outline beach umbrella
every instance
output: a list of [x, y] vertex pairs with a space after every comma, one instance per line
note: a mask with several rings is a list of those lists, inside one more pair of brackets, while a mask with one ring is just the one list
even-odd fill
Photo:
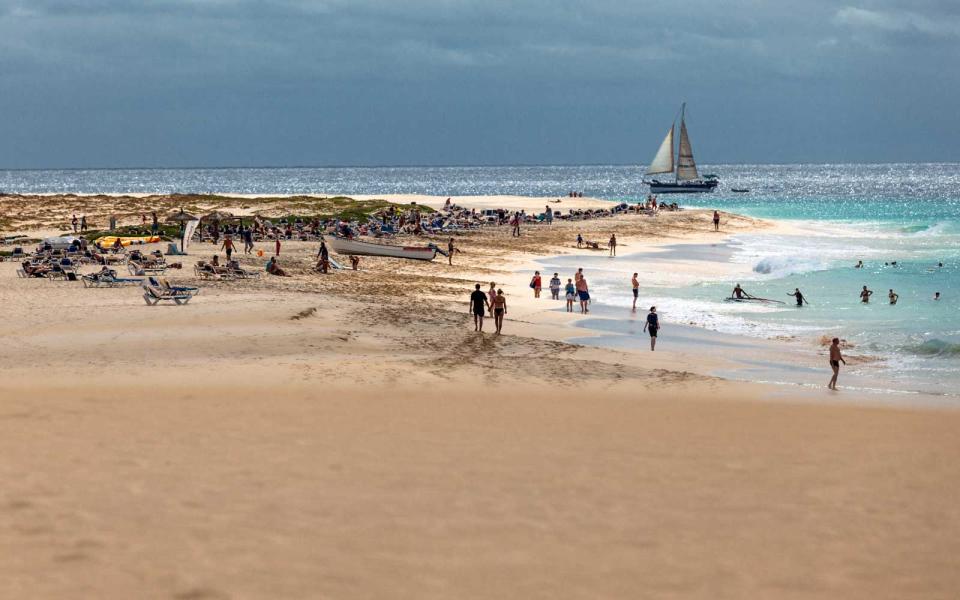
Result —
[[216, 210], [208, 214], [203, 217], [204, 220], [213, 221], [218, 221], [235, 218], [233, 214], [223, 211], [218, 211]]
[[191, 214], [185, 212], [182, 210], [167, 217], [166, 222], [187, 222], [195, 220], [199, 220], [199, 218]]

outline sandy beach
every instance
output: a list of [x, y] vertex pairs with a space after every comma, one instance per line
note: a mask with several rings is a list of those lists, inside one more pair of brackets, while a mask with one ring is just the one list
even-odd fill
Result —
[[[927, 407], [880, 407], [868, 397], [732, 381], [715, 375], [730, 366], [730, 357], [708, 347], [659, 348], [653, 353], [571, 344], [577, 320], [527, 289], [528, 273], [541, 257], [597, 252], [575, 248], [575, 236], [604, 241], [614, 232], [625, 248], [656, 250], [672, 243], [709, 244], [736, 232], [777, 231], [787, 225], [724, 213], [722, 233], [711, 232], [710, 211], [690, 210], [528, 227], [515, 239], [505, 225], [457, 235], [454, 265], [365, 258], [359, 271], [313, 272], [316, 243], [285, 242], [280, 260], [293, 277], [228, 282], [196, 280], [191, 265], [218, 251], [210, 244], [196, 245], [170, 280], [203, 288], [188, 306], [146, 307], [138, 289], [85, 289], [77, 283], [16, 278], [16, 263], [0, 262], [0, 300], [7, 316], [0, 324], [0, 442], [4, 483], [0, 506], [0, 596], [130, 598], [952, 598], [960, 585], [960, 508], [956, 506], [960, 413]], [[148, 210], [228, 210], [237, 214], [291, 214], [311, 203], [311, 198], [183, 198], [131, 196], [1, 197], [3, 235], [60, 233], [73, 212], [135, 225]], [[466, 305], [473, 283], [502, 285], [510, 305], [503, 336], [474, 333]], [[553, 198], [453, 197], [463, 207], [539, 211]], [[677, 276], [738, 266], [677, 261], [668, 267]], [[397, 195], [382, 199], [440, 208], [447, 197]], [[604, 200], [563, 198], [562, 209], [610, 206]], [[265, 258], [242, 257], [243, 266], [262, 271]]]

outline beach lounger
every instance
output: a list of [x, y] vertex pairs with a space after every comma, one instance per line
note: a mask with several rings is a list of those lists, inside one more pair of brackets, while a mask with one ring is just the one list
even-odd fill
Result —
[[128, 278], [117, 278], [115, 270], [108, 274], [100, 272], [81, 276], [84, 287], [105, 287], [110, 288], [140, 285], [143, 280]]
[[243, 269], [240, 265], [235, 262], [231, 262], [227, 264], [227, 268], [232, 276], [241, 279], [259, 279], [261, 274], [259, 271], [251, 271]]
[[198, 288], [174, 287], [165, 282], [162, 283], [151, 277], [143, 281], [142, 285], [144, 289], [143, 297], [148, 306], [154, 306], [163, 301], [171, 301], [178, 305], [184, 305], [188, 303], [198, 291]]

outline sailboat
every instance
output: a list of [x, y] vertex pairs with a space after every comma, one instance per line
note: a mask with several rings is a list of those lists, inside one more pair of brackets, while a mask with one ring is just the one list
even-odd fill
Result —
[[701, 177], [698, 173], [685, 123], [685, 103], [683, 103], [680, 113], [680, 142], [674, 159], [674, 132], [676, 120], [671, 126], [657, 152], [646, 173], [646, 176], [667, 173], [673, 173], [675, 179], [671, 182], [665, 182], [655, 179], [644, 181], [650, 188], [650, 192], [655, 194], [666, 193], [689, 193], [710, 192], [717, 187], [719, 180], [715, 175], [708, 175]]

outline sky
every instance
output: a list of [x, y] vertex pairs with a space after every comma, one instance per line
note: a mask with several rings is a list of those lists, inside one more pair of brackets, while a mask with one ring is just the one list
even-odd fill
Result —
[[647, 164], [685, 100], [695, 155], [700, 163], [881, 162], [960, 161], [960, 2], [941, 0], [820, 1], [698, 0], [656, 2], [593, 0], [0, 0], [0, 168], [173, 167], [378, 165]]

